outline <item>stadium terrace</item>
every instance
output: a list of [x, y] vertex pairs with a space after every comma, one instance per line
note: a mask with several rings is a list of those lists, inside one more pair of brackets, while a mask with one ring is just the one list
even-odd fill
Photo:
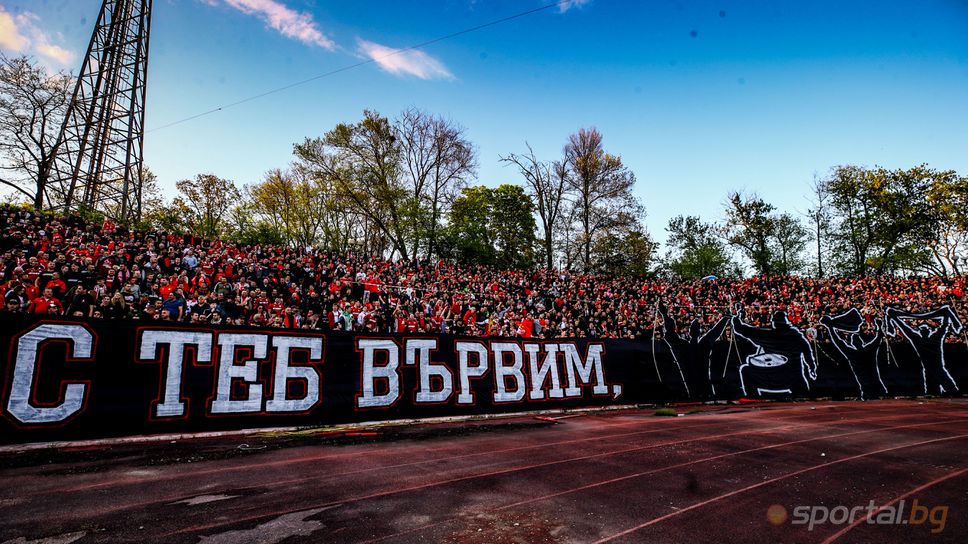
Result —
[[[246, 245], [157, 231], [131, 231], [110, 222], [86, 222], [78, 216], [55, 217], [9, 207], [0, 214], [0, 261], [5, 298], [4, 311], [40, 315], [298, 329], [336, 330], [381, 333], [447, 333], [470, 336], [544, 338], [611, 338], [644, 339], [665, 329], [657, 308], [664, 303], [677, 329], [684, 330], [695, 319], [706, 327], [741, 307], [749, 324], [768, 325], [772, 314], [779, 309], [813, 340], [828, 335], [819, 318], [857, 308], [863, 317], [865, 331], [874, 330], [874, 318], [888, 306], [916, 313], [949, 304], [964, 323], [966, 278], [915, 277], [813, 278], [783, 275], [712, 281], [603, 276], [559, 270], [521, 271], [462, 265], [447, 261], [393, 261], [351, 254], [333, 255], [310, 248], [301, 250], [269, 245]], [[963, 336], [951, 335], [948, 342], [964, 341]]]

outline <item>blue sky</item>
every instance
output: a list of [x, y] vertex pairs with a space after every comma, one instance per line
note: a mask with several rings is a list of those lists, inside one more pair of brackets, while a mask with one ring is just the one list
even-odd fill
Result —
[[[568, 134], [583, 126], [596, 126], [604, 134], [606, 150], [621, 155], [638, 177], [636, 193], [647, 206], [647, 228], [661, 241], [667, 219], [682, 212], [719, 220], [726, 192], [735, 189], [753, 190], [782, 209], [803, 211], [810, 181], [839, 163], [907, 167], [922, 163], [968, 175], [968, 0], [905, 2], [661, 1], [577, 0], [561, 9], [555, 8], [429, 46], [419, 54], [399, 55], [235, 107], [147, 134], [144, 158], [170, 192], [177, 180], [208, 171], [242, 184], [258, 181], [266, 170], [288, 164], [293, 144], [307, 136], [319, 136], [339, 122], [359, 120], [365, 107], [392, 116], [410, 105], [441, 114], [465, 126], [469, 137], [478, 147], [481, 184], [521, 181], [514, 171], [500, 164], [499, 155], [523, 150], [527, 140], [542, 158], [557, 159]], [[476, 0], [342, 2], [315, 0], [154, 0], [147, 120], [149, 130], [228, 103], [366, 59], [368, 52], [407, 46], [544, 4], [541, 0], [494, 1]], [[28, 53], [54, 68], [77, 69], [101, 1], [97, 0], [0, 0], [0, 48]]]

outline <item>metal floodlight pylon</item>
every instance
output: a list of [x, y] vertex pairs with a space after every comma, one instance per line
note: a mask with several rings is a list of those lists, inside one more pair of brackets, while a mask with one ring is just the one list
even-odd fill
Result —
[[140, 219], [145, 102], [152, 0], [104, 0], [83, 62], [66, 116], [57, 141], [50, 195], [55, 206], [67, 211], [96, 210], [122, 222]]

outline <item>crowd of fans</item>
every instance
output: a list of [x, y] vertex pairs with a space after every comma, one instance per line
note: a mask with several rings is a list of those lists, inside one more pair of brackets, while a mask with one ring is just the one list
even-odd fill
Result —
[[104, 319], [168, 320], [193, 323], [376, 332], [445, 333], [480, 336], [650, 338], [653, 330], [663, 330], [657, 306], [664, 303], [682, 331], [696, 317], [707, 327], [739, 306], [746, 322], [766, 326], [775, 310], [785, 311], [792, 323], [814, 334], [824, 334], [819, 318], [857, 307], [870, 326], [888, 305], [915, 313], [950, 304], [967, 324], [965, 309], [968, 278], [911, 277], [813, 278], [791, 276], [738, 279], [672, 280], [598, 276], [558, 270], [513, 271], [443, 262], [392, 261], [350, 254], [334, 255], [312, 249], [264, 245], [248, 246], [169, 233], [132, 231], [109, 222], [87, 222], [77, 216], [53, 217], [18, 208], [0, 206], [0, 272], [4, 288], [4, 311]]

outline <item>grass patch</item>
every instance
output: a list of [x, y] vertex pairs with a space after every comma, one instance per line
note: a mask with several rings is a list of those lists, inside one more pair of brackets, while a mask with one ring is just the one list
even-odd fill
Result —
[[674, 417], [678, 415], [677, 411], [672, 408], [660, 408], [655, 411], [654, 416], [670, 416]]

